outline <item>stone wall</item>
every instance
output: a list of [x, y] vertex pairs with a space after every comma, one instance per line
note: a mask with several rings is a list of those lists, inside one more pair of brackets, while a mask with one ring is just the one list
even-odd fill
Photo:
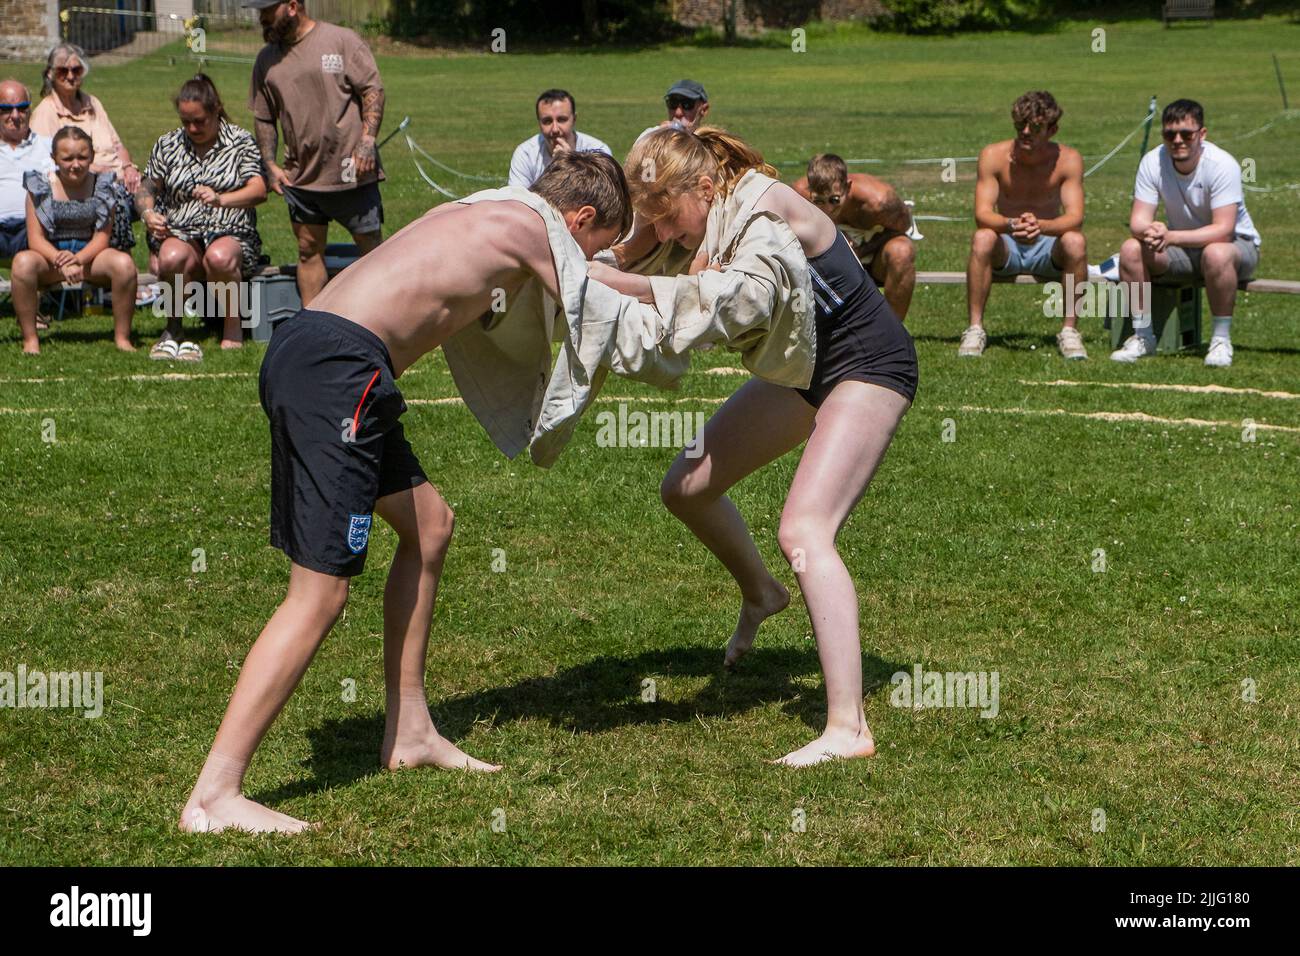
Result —
[[43, 60], [50, 47], [58, 40], [57, 0], [0, 0], [0, 60]]

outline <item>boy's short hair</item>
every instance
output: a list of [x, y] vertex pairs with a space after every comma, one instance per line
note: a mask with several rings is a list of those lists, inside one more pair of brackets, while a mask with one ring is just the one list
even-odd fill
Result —
[[807, 177], [809, 190], [812, 195], [828, 195], [849, 183], [847, 165], [841, 157], [835, 154], [816, 154], [809, 162], [807, 168]]
[[1063, 112], [1052, 95], [1046, 91], [1030, 91], [1020, 96], [1013, 105], [1011, 115], [1014, 124], [1018, 130], [1028, 122], [1038, 122], [1049, 128], [1057, 126]]
[[599, 151], [583, 151], [556, 156], [545, 171], [530, 188], [561, 212], [574, 211], [589, 204], [596, 210], [596, 224], [600, 229], [618, 225], [621, 237], [631, 230], [633, 214], [627, 182], [621, 165], [609, 155]]
[[1168, 104], [1165, 108], [1162, 115], [1162, 126], [1177, 122], [1189, 117], [1195, 120], [1199, 128], [1204, 126], [1204, 114], [1202, 106], [1198, 102], [1188, 99], [1178, 99]]

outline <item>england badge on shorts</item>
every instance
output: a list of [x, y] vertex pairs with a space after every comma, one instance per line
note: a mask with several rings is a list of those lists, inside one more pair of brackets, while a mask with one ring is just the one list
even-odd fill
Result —
[[347, 541], [349, 549], [356, 555], [366, 550], [372, 519], [371, 515], [351, 514], [349, 523]]

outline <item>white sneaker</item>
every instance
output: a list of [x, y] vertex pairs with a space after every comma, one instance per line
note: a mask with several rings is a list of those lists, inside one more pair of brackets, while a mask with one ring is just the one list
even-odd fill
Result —
[[1233, 348], [1229, 339], [1221, 337], [1212, 337], [1204, 362], [1205, 366], [1218, 367], [1226, 367], [1232, 365], [1233, 353]]
[[982, 326], [968, 326], [962, 335], [957, 353], [959, 357], [977, 357], [981, 356], [986, 346], [987, 336]]
[[1057, 334], [1056, 338], [1059, 350], [1063, 358], [1067, 360], [1086, 360], [1088, 355], [1081, 336], [1076, 328], [1062, 328]]
[[1154, 355], [1156, 351], [1156, 340], [1153, 334], [1147, 333], [1146, 335], [1136, 334], [1132, 335], [1126, 340], [1121, 348], [1112, 352], [1110, 356], [1112, 361], [1127, 363], [1133, 363], [1141, 358]]

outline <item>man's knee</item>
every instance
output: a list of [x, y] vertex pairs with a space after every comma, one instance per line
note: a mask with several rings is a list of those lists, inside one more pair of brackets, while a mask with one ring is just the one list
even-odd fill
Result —
[[897, 274], [905, 274], [915, 269], [915, 249], [911, 240], [904, 236], [899, 236], [886, 243], [882, 251], [888, 269]]
[[300, 262], [305, 262], [322, 257], [326, 243], [325, 238], [316, 236], [305, 232], [301, 232], [297, 235], [298, 257]]
[[1231, 243], [1225, 242], [1216, 242], [1203, 247], [1201, 258], [1202, 270], [1206, 275], [1225, 275], [1230, 274], [1235, 276], [1237, 263], [1235, 246]]
[[1078, 263], [1086, 260], [1086, 240], [1081, 231], [1069, 231], [1058, 237], [1058, 244], [1060, 248], [1062, 257], [1067, 263]]
[[1144, 247], [1142, 243], [1136, 238], [1128, 238], [1121, 245], [1120, 254], [1121, 260], [1133, 263], [1137, 263], [1142, 259]]
[[354, 243], [357, 245], [359, 253], [364, 255], [372, 251], [380, 245], [382, 241], [382, 231], [367, 233], [359, 233], [353, 234]]
[[973, 235], [971, 243], [971, 252], [973, 256], [982, 259], [991, 259], [997, 247], [1001, 241], [1000, 235], [992, 229], [984, 228], [978, 228]]

